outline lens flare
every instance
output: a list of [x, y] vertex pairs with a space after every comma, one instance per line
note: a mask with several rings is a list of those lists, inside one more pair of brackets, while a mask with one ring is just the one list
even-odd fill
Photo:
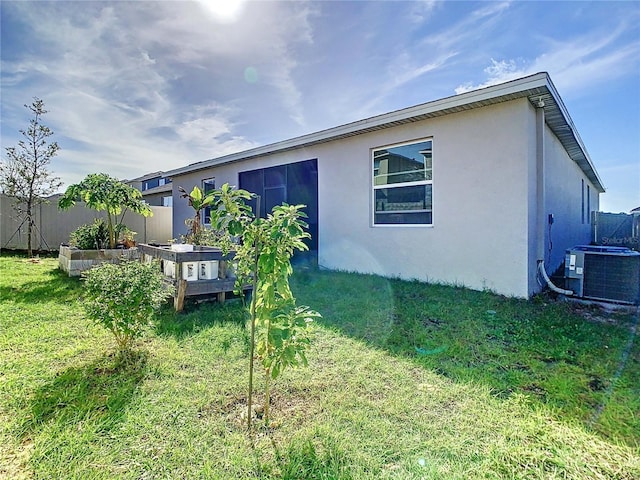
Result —
[[258, 72], [256, 68], [252, 67], [246, 67], [244, 71], [244, 78], [247, 83], [256, 83], [258, 80]]

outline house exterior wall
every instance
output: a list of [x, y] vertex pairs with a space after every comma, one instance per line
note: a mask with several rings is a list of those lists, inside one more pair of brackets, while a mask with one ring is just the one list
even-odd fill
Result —
[[[323, 267], [411, 279], [462, 285], [476, 289], [490, 289], [502, 294], [523, 297], [528, 296], [530, 208], [529, 187], [531, 162], [535, 163], [535, 147], [532, 152], [530, 140], [535, 114], [525, 98], [498, 104], [289, 151], [225, 165], [173, 177], [174, 211], [174, 237], [186, 232], [184, 220], [193, 214], [185, 199], [179, 198], [178, 185], [189, 190], [206, 178], [215, 177], [217, 188], [226, 182], [238, 185], [238, 172], [316, 158], [318, 162], [319, 216], [319, 264]], [[425, 139], [433, 139], [433, 226], [372, 225], [372, 149]]]
[[547, 255], [546, 261], [548, 273], [558, 268], [564, 261], [565, 250], [571, 246], [591, 243], [591, 212], [599, 210], [599, 194], [596, 188], [575, 162], [571, 160], [567, 153], [553, 133], [547, 127], [545, 146], [546, 176], [546, 211], [554, 215], [554, 222], [551, 228], [551, 238], [547, 229], [545, 240]]
[[[544, 135], [545, 193], [545, 226], [544, 237], [545, 267], [549, 276], [563, 265], [566, 249], [576, 245], [589, 244], [591, 240], [591, 212], [599, 210], [599, 194], [597, 188], [574, 161], [570, 157], [553, 132], [545, 124]], [[529, 141], [530, 153], [528, 199], [529, 223], [529, 296], [541, 291], [543, 287], [537, 269], [537, 246], [538, 238], [536, 220], [537, 197], [536, 193], [537, 171], [536, 173], [535, 110], [530, 104], [531, 116]], [[549, 225], [549, 214], [553, 215], [553, 223]], [[563, 288], [565, 286], [560, 284], [556, 286]]]
[[[507, 295], [526, 296], [526, 163], [524, 116], [526, 100], [520, 100], [428, 120], [355, 137], [334, 150], [332, 157], [321, 159], [319, 263], [327, 267], [368, 272], [389, 276], [462, 285], [477, 289], [490, 289]], [[423, 138], [433, 138], [433, 226], [371, 226], [371, 149]], [[332, 172], [342, 172], [339, 177]]]
[[163, 198], [172, 194], [171, 190], [166, 192], [163, 192], [151, 194], [143, 194], [143, 198], [148, 205], [155, 206], [163, 206]]

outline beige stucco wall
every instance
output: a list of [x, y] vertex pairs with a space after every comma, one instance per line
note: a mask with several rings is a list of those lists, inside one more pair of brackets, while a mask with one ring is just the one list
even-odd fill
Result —
[[[526, 143], [522, 102], [518, 101], [438, 118], [356, 137], [344, 143], [320, 167], [320, 264], [328, 267], [376, 273], [383, 275], [463, 285], [476, 289], [490, 289], [507, 295], [526, 296], [526, 153], [522, 145]], [[420, 138], [433, 138], [433, 211], [434, 223], [432, 227], [398, 226], [371, 226], [371, 172], [370, 149]]]
[[[528, 171], [532, 154], [529, 141], [532, 111], [526, 98], [496, 105], [422, 121], [284, 153], [222, 166], [212, 169], [174, 177], [174, 237], [185, 232], [184, 220], [193, 213], [185, 200], [178, 197], [177, 186], [189, 190], [206, 178], [215, 177], [217, 187], [226, 182], [237, 185], [239, 171], [317, 158], [319, 190], [319, 265], [329, 268], [463, 285], [476, 289], [490, 289], [503, 294], [524, 297], [529, 294], [528, 270]], [[434, 177], [433, 194], [434, 226], [373, 226], [371, 216], [371, 149], [424, 138], [433, 138]]]
[[[544, 239], [545, 265], [547, 273], [551, 276], [563, 263], [566, 249], [581, 244], [589, 244], [591, 240], [590, 214], [586, 197], [588, 184], [590, 193], [590, 211], [599, 211], [599, 194], [597, 189], [580, 168], [569, 156], [559, 140], [549, 128], [545, 125], [544, 150], [545, 176], [545, 226]], [[536, 189], [536, 175], [535, 110], [530, 104], [531, 118], [529, 128], [531, 132], [529, 176], [529, 236], [529, 295], [539, 292], [542, 288], [537, 270]], [[584, 224], [582, 210], [582, 196], [583, 180], [585, 193], [584, 206]], [[553, 223], [549, 229], [548, 214], [553, 214]], [[565, 285], [558, 284], [562, 289]]]
[[[599, 211], [599, 195], [597, 189], [575, 162], [571, 160], [555, 135], [547, 127], [545, 146], [546, 174], [546, 211], [554, 215], [554, 222], [551, 229], [551, 239], [547, 233], [546, 237], [548, 270], [553, 271], [564, 262], [565, 249], [580, 244], [589, 244], [591, 240], [591, 211]], [[582, 211], [582, 191], [584, 187], [584, 221]], [[587, 202], [587, 185], [591, 200]], [[550, 254], [548, 250], [550, 242], [552, 246]]]

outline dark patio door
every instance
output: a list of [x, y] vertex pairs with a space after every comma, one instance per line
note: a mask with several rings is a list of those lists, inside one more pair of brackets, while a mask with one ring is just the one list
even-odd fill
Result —
[[307, 243], [311, 254], [317, 258], [318, 242], [318, 178], [317, 159], [305, 161], [248, 171], [239, 173], [239, 187], [261, 196], [260, 212], [256, 212], [256, 202], [252, 201], [251, 205], [255, 213], [264, 218], [271, 211], [273, 207], [284, 202], [291, 205], [302, 204], [306, 205], [304, 211], [308, 217], [306, 221], [309, 225], [309, 232], [312, 238]]

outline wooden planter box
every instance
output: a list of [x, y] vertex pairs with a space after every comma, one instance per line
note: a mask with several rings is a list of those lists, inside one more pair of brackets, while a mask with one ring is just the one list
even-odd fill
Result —
[[123, 249], [84, 250], [64, 245], [60, 245], [59, 255], [58, 259], [60, 268], [71, 276], [80, 276], [82, 272], [102, 263], [118, 263], [122, 257], [130, 260], [139, 258], [139, 252], [137, 248]]
[[[146, 244], [139, 244], [138, 248], [142, 257], [142, 261], [147, 261], [151, 259], [158, 259], [161, 263], [161, 267], [165, 273], [169, 272], [171, 275], [165, 275], [166, 279], [174, 284], [176, 291], [174, 298], [174, 308], [178, 311], [183, 310], [185, 297], [207, 295], [215, 295], [219, 302], [224, 302], [227, 292], [234, 292], [236, 277], [227, 267], [228, 263], [234, 258], [234, 251], [225, 256], [219, 248], [205, 246], [194, 246], [192, 251], [175, 251], [168, 246], [154, 246]], [[216, 278], [198, 278], [198, 271], [196, 277], [190, 276], [186, 279], [185, 268], [195, 268], [200, 271], [201, 262], [218, 262], [218, 274]], [[172, 268], [166, 269], [168, 261], [172, 263]], [[246, 286], [244, 290], [249, 290], [251, 286]]]

